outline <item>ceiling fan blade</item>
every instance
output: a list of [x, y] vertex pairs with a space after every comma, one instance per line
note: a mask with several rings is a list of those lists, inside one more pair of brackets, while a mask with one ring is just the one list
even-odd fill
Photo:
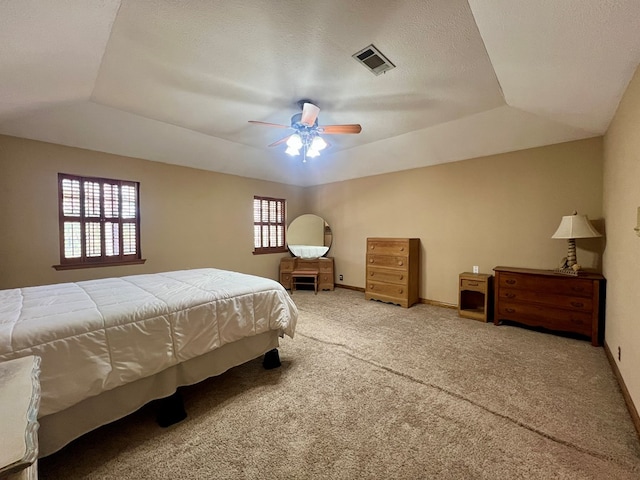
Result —
[[318, 131], [324, 134], [356, 134], [360, 133], [362, 129], [361, 125], [357, 124], [346, 124], [342, 125], [323, 125], [318, 127]]
[[309, 103], [304, 103], [301, 118], [300, 123], [308, 127], [312, 127], [315, 123], [320, 110], [316, 105]]
[[290, 126], [278, 124], [270, 123], [266, 122], [249, 120], [248, 122], [250, 123], [262, 125], [279, 128], [290, 128]]
[[286, 142], [291, 136], [292, 135], [289, 135], [276, 141], [268, 145], [268, 147], [271, 147], [279, 145]]

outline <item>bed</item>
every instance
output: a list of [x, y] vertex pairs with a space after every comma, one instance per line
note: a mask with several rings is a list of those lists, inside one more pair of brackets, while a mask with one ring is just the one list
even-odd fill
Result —
[[180, 386], [193, 384], [260, 356], [278, 347], [279, 338], [285, 335], [293, 337], [299, 312], [286, 290], [278, 283], [270, 279], [223, 270], [207, 268], [4, 290], [0, 291], [0, 361], [36, 354], [42, 358], [40, 378], [41, 390], [39, 442], [40, 456], [49, 455], [84, 433], [131, 413], [152, 400], [170, 396]]

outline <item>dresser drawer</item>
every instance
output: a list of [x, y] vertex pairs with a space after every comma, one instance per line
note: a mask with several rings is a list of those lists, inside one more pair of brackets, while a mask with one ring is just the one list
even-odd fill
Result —
[[376, 255], [368, 254], [367, 257], [367, 266], [370, 267], [375, 266], [379, 267], [394, 268], [398, 269], [407, 270], [408, 262], [406, 257]]
[[293, 258], [282, 258], [280, 264], [280, 271], [283, 272], [292, 272], [295, 268], [295, 259]]
[[288, 273], [281, 273], [280, 276], [280, 283], [287, 289], [291, 289], [291, 274], [287, 272]]
[[578, 310], [586, 312], [592, 312], [594, 308], [592, 297], [574, 297], [530, 290], [521, 290], [504, 288], [499, 290], [498, 297], [506, 301], [513, 302], [521, 302], [545, 305], [561, 308], [566, 308]]
[[322, 258], [319, 262], [319, 271], [322, 272], [333, 272], [333, 261], [331, 260], [322, 260]]
[[367, 267], [367, 281], [373, 281], [397, 284], [400, 285], [408, 285], [408, 275], [406, 271], [401, 271], [393, 269], [374, 267]]
[[568, 295], [586, 297], [591, 297], [593, 294], [593, 281], [585, 279], [573, 278], [555, 278], [551, 276], [530, 276], [507, 273], [501, 273], [499, 277], [499, 288], [524, 289], [531, 289], [540, 292], [546, 292], [564, 295]]
[[521, 322], [531, 326], [536, 326], [559, 331], [570, 332], [586, 335], [591, 335], [592, 323], [592, 314], [584, 312], [551, 308], [543, 306], [504, 301], [499, 303], [496, 314], [501, 318], [517, 322]]
[[404, 285], [397, 285], [393, 284], [381, 283], [371, 281], [367, 281], [367, 292], [374, 295], [379, 295], [387, 297], [398, 298], [403, 298], [407, 297], [408, 293], [408, 288]]
[[367, 247], [368, 247], [367, 253], [372, 254], [385, 255], [408, 256], [410, 251], [409, 240], [383, 240], [369, 240]]

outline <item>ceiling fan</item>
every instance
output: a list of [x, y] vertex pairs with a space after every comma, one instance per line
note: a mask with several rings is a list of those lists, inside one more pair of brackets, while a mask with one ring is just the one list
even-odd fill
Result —
[[249, 120], [249, 123], [279, 128], [291, 129], [295, 132], [267, 146], [271, 147], [286, 143], [287, 146], [286, 153], [293, 156], [299, 155], [302, 150], [303, 162], [305, 162], [307, 157], [313, 158], [319, 155], [321, 151], [330, 144], [320, 135], [345, 134], [359, 134], [363, 128], [358, 124], [328, 125], [318, 125], [318, 116], [320, 108], [306, 100], [300, 100], [299, 104], [302, 108], [302, 112], [292, 115], [290, 126], [259, 121]]

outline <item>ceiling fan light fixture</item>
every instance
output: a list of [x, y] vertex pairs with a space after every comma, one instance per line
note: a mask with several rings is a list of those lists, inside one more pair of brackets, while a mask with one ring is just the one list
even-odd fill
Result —
[[312, 147], [308, 149], [306, 153], [306, 156], [312, 158], [318, 157], [320, 154], [320, 152]]
[[327, 144], [322, 137], [321, 137], [317, 135], [312, 140], [310, 148], [313, 150], [317, 151], [319, 155], [319, 152], [327, 147]]
[[286, 140], [286, 145], [291, 148], [294, 149], [298, 150], [303, 146], [303, 142], [299, 134], [295, 133], [295, 134], [291, 135], [287, 141]]
[[293, 148], [295, 147], [288, 146], [284, 153], [286, 153], [292, 156], [296, 156], [300, 154], [299, 149]]
[[322, 138], [320, 134], [359, 134], [363, 128], [358, 124], [328, 125], [318, 125], [318, 116], [320, 108], [306, 100], [300, 101], [302, 108], [302, 112], [295, 114], [291, 117], [291, 122], [290, 126], [259, 121], [249, 120], [250, 123], [280, 128], [289, 128], [295, 132], [290, 135], [283, 137], [268, 146], [273, 147], [284, 144], [287, 146], [285, 153], [292, 156], [299, 156], [302, 152], [302, 161], [305, 162], [307, 157], [311, 158], [318, 157], [321, 151], [330, 146], [331, 144]]

